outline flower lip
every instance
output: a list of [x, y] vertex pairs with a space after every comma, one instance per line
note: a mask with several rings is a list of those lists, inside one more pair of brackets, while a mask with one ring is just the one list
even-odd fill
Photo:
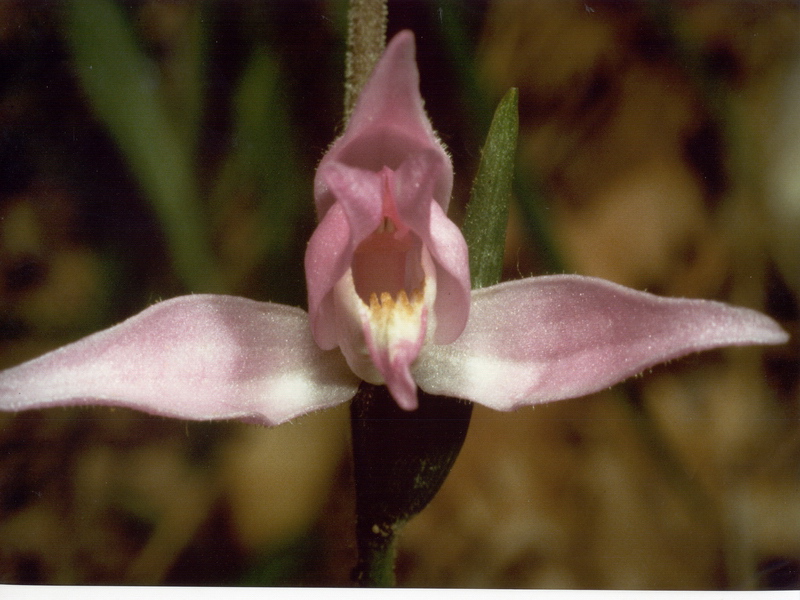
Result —
[[418, 405], [416, 384], [411, 373], [411, 367], [416, 360], [425, 341], [427, 326], [428, 309], [424, 302], [424, 295], [418, 290], [410, 301], [403, 290], [395, 301], [387, 294], [382, 295], [380, 302], [373, 294], [370, 300], [370, 311], [369, 320], [364, 328], [365, 338], [370, 358], [399, 406], [406, 410], [415, 410]]

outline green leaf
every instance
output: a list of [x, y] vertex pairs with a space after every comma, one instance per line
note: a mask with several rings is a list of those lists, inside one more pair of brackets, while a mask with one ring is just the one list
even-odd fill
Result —
[[159, 78], [155, 67], [144, 54], [121, 8], [111, 0], [73, 0], [67, 4], [66, 30], [77, 74], [96, 114], [113, 136], [148, 199], [152, 203], [166, 235], [176, 271], [187, 286], [194, 291], [220, 291], [221, 284], [209, 244], [209, 237], [200, 207], [194, 174], [192, 154], [185, 139], [177, 133], [175, 124], [169, 118], [159, 91]]
[[471, 279], [473, 289], [495, 284], [501, 279], [506, 232], [513, 181], [518, 131], [518, 94], [516, 88], [511, 88], [500, 102], [493, 118], [482, 153], [481, 159], [468, 204], [463, 232], [469, 248]]

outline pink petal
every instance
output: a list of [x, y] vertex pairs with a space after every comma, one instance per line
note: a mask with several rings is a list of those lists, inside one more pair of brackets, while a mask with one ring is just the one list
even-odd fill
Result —
[[521, 406], [581, 396], [604, 389], [658, 363], [698, 351], [734, 345], [777, 344], [787, 341], [788, 336], [772, 319], [755, 311], [711, 301], [664, 298], [626, 288], [604, 280], [578, 276], [548, 276], [509, 282], [475, 291], [469, 321], [464, 333], [452, 344], [444, 346], [425, 346], [415, 366], [414, 376], [419, 386], [427, 392], [468, 399], [499, 410], [510, 410]]
[[[318, 170], [318, 179], [325, 181], [327, 188], [337, 200], [325, 215], [310, 241], [306, 255], [306, 272], [309, 295], [309, 312], [315, 338], [323, 349], [335, 348], [335, 325], [332, 288], [351, 266], [355, 249], [378, 227], [385, 215], [382, 188], [385, 169], [378, 173], [329, 161]], [[465, 326], [470, 307], [470, 289], [467, 246], [460, 231], [446, 216], [440, 205], [432, 200], [433, 191], [442, 171], [451, 170], [450, 163], [435, 152], [426, 149], [408, 157], [392, 175], [394, 207], [401, 222], [397, 225], [413, 230], [431, 254], [436, 265], [437, 295], [434, 310], [436, 317], [435, 343], [448, 343], [456, 339]]]
[[[329, 163], [334, 162], [378, 173], [384, 166], [396, 171], [409, 156], [426, 151], [434, 151], [449, 165], [449, 158], [435, 135], [425, 112], [419, 90], [419, 74], [416, 66], [414, 35], [409, 31], [402, 31], [391, 40], [362, 91], [343, 135], [335, 141], [320, 163], [315, 182], [315, 197], [319, 215], [321, 219], [337, 199], [330, 191], [325, 175]], [[431, 195], [446, 213], [452, 190], [453, 180], [452, 167], [438, 171]]]
[[308, 245], [305, 256], [305, 269], [308, 293], [309, 317], [314, 338], [322, 350], [331, 350], [337, 346], [337, 332], [334, 301], [332, 291], [336, 283], [350, 267], [355, 246], [352, 239], [350, 227], [341, 205], [337, 204], [328, 211], [313, 233]]
[[437, 318], [434, 342], [438, 344], [445, 344], [453, 341], [464, 331], [471, 308], [470, 279], [467, 245], [460, 230], [444, 213], [437, 203], [430, 204], [429, 227], [420, 233], [424, 243], [433, 258], [437, 271], [437, 293], [433, 311]]
[[345, 402], [355, 394], [358, 383], [339, 352], [321, 352], [310, 334], [307, 315], [300, 309], [228, 296], [192, 295], [161, 302], [122, 323], [16, 367], [0, 372], [0, 410], [10, 411], [68, 405], [96, 405], [123, 406], [165, 416], [196, 420], [238, 419], [274, 425], [312, 411]]
[[406, 161], [395, 175], [395, 194], [398, 211], [405, 225], [417, 234], [430, 253], [436, 266], [437, 295], [434, 307], [436, 318], [435, 342], [440, 344], [452, 342], [460, 335], [466, 324], [470, 308], [470, 277], [467, 245], [460, 230], [447, 216], [439, 204], [430, 201], [440, 171], [451, 169], [449, 161], [445, 162], [431, 151], [414, 156]]
[[336, 162], [329, 162], [318, 169], [317, 177], [324, 180], [328, 188], [337, 200], [336, 205], [340, 205], [346, 216], [351, 229], [351, 237], [355, 240], [354, 245], [358, 244], [377, 228], [383, 216], [382, 191], [382, 178], [379, 172], [374, 172]]

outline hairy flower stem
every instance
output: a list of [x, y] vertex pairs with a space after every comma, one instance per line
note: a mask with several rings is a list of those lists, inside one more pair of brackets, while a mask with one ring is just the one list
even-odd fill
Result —
[[386, 587], [394, 584], [395, 536], [401, 526], [424, 508], [440, 488], [458, 455], [467, 433], [472, 410], [471, 403], [443, 396], [435, 396], [419, 390], [419, 408], [415, 411], [405, 411], [393, 400], [386, 387], [363, 382], [351, 405], [351, 422], [356, 496], [358, 561], [352, 573], [353, 582], [364, 587]]
[[370, 75], [375, 65], [383, 52], [386, 42], [387, 21], [388, 17], [387, 0], [349, 0], [348, 15], [348, 31], [345, 78], [344, 113], [347, 121], [360, 92]]

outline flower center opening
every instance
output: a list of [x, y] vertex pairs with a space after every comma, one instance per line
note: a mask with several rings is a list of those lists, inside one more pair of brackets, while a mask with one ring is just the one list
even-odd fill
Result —
[[393, 191], [394, 170], [384, 166], [380, 173], [382, 181], [381, 200], [383, 208], [383, 218], [377, 229], [356, 248], [351, 265], [356, 293], [365, 305], [372, 307], [383, 305], [390, 309], [394, 307], [395, 302], [401, 306], [421, 300], [423, 295], [425, 278], [422, 266], [422, 245], [420, 240], [402, 221], [398, 213]]
[[386, 217], [380, 227], [359, 245], [354, 254], [352, 265], [352, 271], [356, 292], [363, 302], [369, 306], [377, 302], [384, 304], [387, 300], [401, 302], [420, 297], [424, 286], [424, 276], [420, 263], [420, 243], [416, 240], [414, 234], [407, 230], [403, 233], [399, 232], [391, 219]]

